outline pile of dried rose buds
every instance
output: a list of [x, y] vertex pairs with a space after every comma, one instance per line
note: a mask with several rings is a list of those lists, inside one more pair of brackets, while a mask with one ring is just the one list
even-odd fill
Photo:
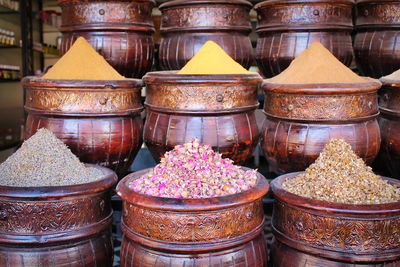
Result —
[[233, 165], [233, 161], [229, 159], [223, 159], [220, 154], [213, 151], [210, 145], [204, 145], [200, 144], [198, 139], [193, 139], [192, 142], [182, 145], [178, 145], [171, 151], [166, 153], [164, 158], [161, 159], [161, 163], [145, 175], [137, 179], [130, 182], [129, 187], [136, 192], [148, 195], [171, 198], [205, 198], [216, 197], [234, 194], [247, 190], [256, 184], [257, 176], [257, 170], [251, 170], [245, 171], [239, 166]]

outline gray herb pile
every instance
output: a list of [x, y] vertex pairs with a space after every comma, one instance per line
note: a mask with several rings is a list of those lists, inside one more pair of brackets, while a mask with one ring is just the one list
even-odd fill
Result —
[[400, 201], [400, 189], [384, 180], [379, 176], [373, 173], [371, 168], [366, 165], [363, 160], [354, 153], [350, 145], [346, 143], [343, 139], [331, 139], [320, 154], [317, 160], [306, 169], [305, 172], [291, 179], [287, 179], [282, 185], [284, 189], [294, 194], [309, 198], [333, 202], [351, 204], [379, 204]]
[[19, 149], [4, 162], [0, 166], [0, 185], [7, 186], [25, 187], [54, 186], [81, 184], [95, 181], [105, 176], [101, 170], [94, 168], [88, 168], [69, 150], [67, 146], [50, 131], [46, 129], [42, 128], [34, 135], [23, 143], [20, 149]]

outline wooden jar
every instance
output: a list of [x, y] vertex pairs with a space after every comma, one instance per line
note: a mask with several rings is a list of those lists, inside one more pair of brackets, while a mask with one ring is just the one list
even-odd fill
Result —
[[351, 145], [356, 154], [362, 158], [368, 164], [372, 162], [377, 155], [380, 147], [381, 137], [377, 118], [379, 114], [377, 92], [381, 85], [377, 80], [370, 79], [370, 82], [354, 84], [317, 84], [287, 85], [275, 84], [265, 81], [262, 86], [265, 96], [264, 110], [266, 117], [262, 130], [261, 145], [272, 171], [278, 174], [305, 170], [318, 156], [330, 138], [342, 138]]
[[212, 40], [218, 44], [235, 60], [247, 69], [250, 67], [253, 61], [253, 49], [249, 35], [252, 29], [249, 13], [253, 5], [249, 2], [244, 0], [190, 0], [186, 1], [180, 0], [174, 0], [160, 5], [160, 9], [162, 13], [161, 30], [161, 40], [159, 52], [159, 59], [162, 70], [179, 70], [195, 55], [205, 42]]
[[[291, 179], [301, 173], [291, 173], [277, 178], [271, 183], [271, 188], [275, 197], [272, 225], [274, 239], [271, 250], [271, 261], [273, 266], [289, 267], [294, 266], [341, 266], [345, 267], [360, 266], [400, 266], [400, 202], [384, 204], [359, 205], [335, 203], [307, 198], [287, 192], [282, 187], [282, 183], [287, 179]], [[390, 183], [400, 186], [400, 181], [393, 179], [386, 178]]]
[[248, 158], [252, 156], [259, 139], [259, 132], [256, 120], [255, 111], [259, 105], [257, 95], [257, 91], [262, 80], [260, 76], [256, 73], [232, 75], [179, 75], [174, 71], [149, 72], [143, 78], [146, 84], [147, 95], [145, 104], [147, 113], [147, 117], [144, 128], [144, 140], [153, 157], [157, 162], [168, 151], [173, 149], [175, 145], [183, 144], [190, 141], [194, 138], [199, 138], [201, 143], [210, 144], [214, 150], [222, 153], [223, 157], [231, 158], [236, 164], [242, 163]]
[[140, 78], [147, 72], [151, 70], [153, 62], [154, 46], [152, 35], [154, 32], [154, 27], [152, 19], [152, 10], [155, 5], [155, 1], [151, 0], [113, 0], [107, 1], [87, 0], [83, 1], [77, 0], [58, 0], [58, 4], [62, 9], [62, 17], [63, 23], [61, 28], [62, 36], [61, 53], [65, 54], [79, 36], [83, 36], [93, 47], [98, 52], [122, 75], [126, 77], [136, 78]]
[[256, 55], [257, 62], [260, 69], [265, 77], [273, 77], [280, 73], [287, 68], [293, 59], [309, 46], [313, 42], [320, 42], [334, 55], [343, 63], [347, 66], [351, 64], [353, 56], [353, 51], [351, 33], [353, 28], [352, 11], [354, 4], [354, 0], [323, 0], [319, 1], [313, 0], [294, 1], [290, 0], [270, 0], [259, 3], [255, 7], [258, 17], [258, 21], [257, 32], [259, 36], [257, 44]]
[[7, 266], [100, 266], [111, 267], [113, 263], [113, 248], [111, 232], [112, 215], [111, 202], [112, 188], [118, 182], [115, 173], [105, 168], [95, 166], [103, 171], [105, 177], [97, 181], [85, 184], [65, 186], [43, 187], [14, 187], [0, 186], [0, 266]]
[[400, 2], [391, 0], [358, 0], [357, 5], [356, 34], [354, 44], [355, 57], [358, 69], [366, 76], [377, 78], [390, 74], [400, 68]]
[[46, 80], [35, 77], [25, 77], [22, 82], [26, 91], [25, 108], [27, 115], [25, 134], [26, 139], [35, 134], [38, 129], [45, 128], [50, 130], [71, 149], [73, 153], [79, 157], [82, 162], [95, 163], [113, 169], [118, 175], [123, 176], [132, 163], [142, 143], [143, 123], [140, 114], [143, 109], [141, 102], [141, 89], [144, 83], [140, 80], [132, 79], [113, 81], [77, 80]]
[[400, 179], [400, 107], [400, 80], [395, 81], [390, 79], [382, 78], [381, 81], [383, 85], [382, 89], [378, 91], [380, 96], [379, 101], [379, 106], [380, 112], [379, 123], [381, 131], [382, 140], [380, 153], [381, 161], [385, 163], [387, 169], [392, 177]]
[[124, 235], [121, 247], [121, 267], [146, 266], [236, 266], [267, 266], [268, 253], [263, 230], [264, 218], [262, 198], [268, 191], [268, 181], [259, 173], [256, 186], [244, 192], [229, 196], [200, 199], [181, 199], [163, 198], [144, 195], [135, 192], [128, 187], [130, 181], [137, 179], [150, 170], [146, 169], [132, 174], [124, 178], [117, 186], [117, 192], [123, 201], [123, 206], [121, 227]]

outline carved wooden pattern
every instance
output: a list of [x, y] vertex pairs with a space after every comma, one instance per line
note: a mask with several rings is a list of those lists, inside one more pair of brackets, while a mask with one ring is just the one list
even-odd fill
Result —
[[357, 14], [356, 25], [359, 27], [371, 27], [371, 24], [377, 24], [383, 27], [400, 27], [400, 16], [399, 18], [400, 10], [400, 3], [396, 1], [375, 1], [377, 0], [369, 1], [364, 1], [366, 0], [357, 2]]
[[158, 240], [182, 242], [204, 242], [213, 240], [233, 238], [247, 233], [261, 224], [263, 220], [262, 200], [257, 201], [241, 206], [224, 210], [219, 210], [204, 212], [174, 212], [141, 208], [132, 204], [124, 202], [123, 213], [123, 222], [134, 232]]

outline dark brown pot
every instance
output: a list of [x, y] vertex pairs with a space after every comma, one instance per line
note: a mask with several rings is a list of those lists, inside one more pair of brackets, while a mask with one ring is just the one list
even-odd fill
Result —
[[338, 58], [342, 62], [347, 66], [350, 66], [353, 56], [353, 49], [352, 45], [351, 32], [353, 28], [352, 16], [353, 0], [342, 0], [338, 1], [328, 0], [323, 0], [319, 1], [313, 0], [296, 1], [288, 0], [269, 0], [258, 4], [255, 6], [258, 16], [258, 21], [257, 32], [259, 36], [256, 55], [257, 62], [260, 69], [265, 77], [270, 77], [275, 76], [288, 67], [292, 60], [304, 50], [313, 42], [320, 42]]
[[268, 181], [259, 173], [256, 186], [247, 191], [233, 195], [221, 197], [202, 199], [181, 199], [163, 198], [144, 195], [135, 192], [128, 187], [129, 182], [140, 177], [150, 170], [146, 169], [127, 176], [117, 185], [117, 192], [123, 201], [122, 230], [124, 235], [121, 247], [121, 266], [159, 266], [165, 264], [169, 266], [261, 266], [267, 266], [268, 254], [263, 232], [264, 218], [262, 198], [268, 191]]
[[83, 36], [122, 76], [134, 78], [140, 78], [147, 72], [151, 70], [153, 61], [154, 47], [152, 36], [154, 32], [154, 27], [152, 19], [152, 10], [155, 5], [153, 0], [130, 1], [122, 0], [100, 1], [91, 0], [87, 1], [69, 0], [58, 0], [58, 4], [62, 9], [62, 14], [63, 24], [60, 30], [62, 34], [61, 54], [65, 54], [77, 38]]
[[[362, 264], [356, 266], [400, 266], [400, 202], [384, 204], [359, 205], [335, 203], [307, 198], [295, 195], [284, 190], [281, 184], [287, 179], [293, 178], [300, 173], [291, 173], [279, 177], [272, 181], [271, 186], [275, 199], [272, 222], [273, 233], [275, 238], [271, 253], [271, 261], [274, 266], [355, 266], [355, 263]], [[386, 178], [390, 183], [400, 186], [400, 181]]]
[[179, 70], [195, 55], [205, 42], [212, 40], [221, 46], [230, 56], [247, 69], [250, 67], [253, 61], [253, 49], [249, 35], [252, 29], [249, 13], [253, 5], [250, 2], [242, 0], [191, 0], [187, 1], [179, 0], [166, 2], [159, 7], [162, 13], [161, 30], [161, 39], [159, 57], [161, 68], [165, 70]]
[[231, 158], [237, 164], [242, 163], [253, 154], [259, 138], [259, 133], [255, 113], [258, 106], [257, 91], [262, 80], [257, 73], [234, 75], [180, 75], [173, 71], [150, 72], [143, 77], [146, 84], [147, 94], [145, 105], [147, 113], [147, 117], [144, 128], [144, 140], [155, 160], [159, 161], [165, 152], [173, 149], [177, 145], [189, 142], [196, 137], [203, 143], [211, 145], [215, 151], [222, 153], [223, 157]]
[[142, 143], [143, 122], [140, 116], [142, 108], [140, 91], [144, 83], [140, 80], [130, 79], [118, 81], [60, 80], [45, 80], [33, 77], [28, 77], [23, 79], [22, 83], [26, 91], [25, 109], [28, 114], [26, 122], [25, 133], [26, 139], [33, 135], [39, 128], [46, 128], [50, 130], [61, 140], [84, 162], [100, 164], [116, 171], [119, 176], [124, 175], [132, 163]]
[[265, 97], [264, 111], [266, 115], [262, 132], [261, 145], [272, 170], [278, 174], [305, 170], [318, 156], [330, 138], [342, 138], [351, 145], [356, 154], [363, 158], [369, 165], [377, 155], [380, 147], [381, 138], [377, 118], [379, 114], [377, 95], [377, 91], [381, 86], [379, 81], [371, 79], [369, 83], [351, 84], [317, 84], [287, 85], [273, 84], [266, 81], [262, 85]]
[[386, 168], [393, 177], [400, 179], [400, 107], [400, 81], [396, 81], [383, 78], [381, 80], [383, 86], [379, 93], [380, 96], [379, 101], [380, 114], [379, 123], [381, 131], [382, 140], [380, 154], [381, 162], [385, 162]]
[[103, 171], [104, 175], [103, 179], [91, 183], [67, 186], [41, 187], [14, 187], [0, 186], [0, 266], [6, 266], [112, 266], [113, 260], [113, 248], [111, 232], [112, 214], [111, 204], [112, 187], [118, 182], [115, 173], [105, 168], [95, 166]]
[[377, 78], [390, 74], [400, 68], [400, 2], [391, 0], [358, 0], [357, 5], [356, 34], [354, 44], [355, 57], [358, 69], [366, 76]]

